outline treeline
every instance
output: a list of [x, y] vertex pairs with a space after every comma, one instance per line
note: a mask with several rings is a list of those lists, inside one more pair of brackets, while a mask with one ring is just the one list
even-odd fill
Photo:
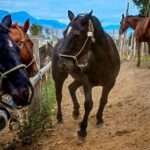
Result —
[[150, 16], [150, 0], [133, 0], [133, 1], [135, 4], [139, 9], [140, 15], [149, 16]]

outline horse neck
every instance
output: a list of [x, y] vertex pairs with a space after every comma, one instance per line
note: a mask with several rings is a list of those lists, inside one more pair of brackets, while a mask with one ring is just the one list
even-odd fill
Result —
[[96, 41], [94, 42], [97, 43], [104, 44], [106, 38], [105, 33], [103, 29], [101, 24], [96, 17], [92, 16], [94, 17], [91, 19], [93, 24], [94, 32], [94, 37]]
[[136, 17], [131, 17], [130, 19], [130, 16], [127, 20], [128, 23], [131, 28], [135, 30], [138, 23], [141, 19], [142, 18]]
[[104, 31], [103, 29], [100, 31], [96, 29], [95, 30], [95, 35], [94, 33], [95, 41], [92, 45], [92, 49], [93, 53], [97, 59], [101, 60], [102, 55], [105, 57], [110, 49], [109, 50], [107, 35]]

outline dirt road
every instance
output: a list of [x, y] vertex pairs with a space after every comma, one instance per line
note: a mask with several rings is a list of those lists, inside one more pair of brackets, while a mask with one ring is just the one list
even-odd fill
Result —
[[54, 129], [45, 131], [41, 136], [36, 143], [29, 147], [24, 148], [27, 150], [150, 150], [150, 70], [146, 68], [144, 70], [143, 68], [139, 69], [135, 67], [135, 64], [126, 62], [122, 64], [120, 73], [116, 84], [109, 97], [109, 101], [104, 113], [104, 118], [105, 124], [100, 128], [96, 128], [96, 121], [95, 116], [98, 105], [101, 92], [101, 88], [95, 88], [93, 91], [94, 106], [89, 119], [88, 135], [86, 139], [83, 143], [79, 142], [76, 133], [78, 129], [78, 124], [80, 121], [83, 114], [83, 97], [80, 91], [78, 91], [78, 96], [80, 100], [81, 106], [81, 116], [77, 121], [73, 120], [72, 115], [72, 103], [68, 92], [67, 85], [71, 82], [67, 79], [63, 92], [63, 104], [64, 120], [64, 124], [60, 125], [56, 125]]

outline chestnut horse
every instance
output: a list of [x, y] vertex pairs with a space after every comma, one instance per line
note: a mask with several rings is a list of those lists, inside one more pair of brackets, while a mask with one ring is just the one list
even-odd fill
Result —
[[149, 55], [150, 53], [150, 17], [138, 16], [126, 16], [125, 18], [123, 14], [122, 16], [122, 20], [121, 20], [119, 33], [120, 35], [123, 34], [130, 26], [134, 31], [135, 29], [134, 34], [135, 38], [137, 47], [138, 54], [138, 58], [137, 65], [139, 67], [141, 63], [140, 56], [141, 58], [140, 46], [141, 48], [141, 42], [147, 42], [149, 47]]
[[17, 45], [20, 49], [20, 56], [23, 63], [27, 66], [27, 70], [29, 77], [33, 76], [38, 70], [38, 66], [37, 66], [33, 51], [33, 43], [29, 37], [27, 33], [28, 30], [30, 25], [29, 20], [26, 20], [23, 26], [19, 26], [17, 23], [12, 25], [10, 29], [10, 30], [9, 34], [12, 40], [16, 42]]
[[102, 91], [102, 95], [99, 102], [98, 101], [99, 107], [96, 116], [97, 121], [97, 125], [103, 124], [103, 112], [108, 100], [108, 96], [115, 83], [117, 77], [119, 72], [120, 66], [120, 60], [117, 48], [113, 40], [103, 29], [101, 24], [98, 19], [94, 16], [92, 16], [92, 12], [87, 14], [83, 14], [76, 16], [70, 11], [68, 11], [68, 15], [70, 22], [67, 27], [64, 33], [64, 38], [59, 41], [54, 50], [52, 54], [52, 72], [53, 78], [55, 82], [57, 104], [58, 108], [57, 115], [58, 122], [63, 122], [61, 106], [62, 96], [62, 88], [65, 80], [69, 74], [74, 78], [74, 81], [69, 85], [69, 89], [73, 104], [73, 115], [75, 118], [79, 116], [79, 105], [78, 100], [76, 96], [76, 91], [81, 85], [84, 89], [85, 101], [84, 105], [85, 111], [83, 118], [80, 124], [80, 129], [78, 132], [79, 137], [85, 137], [87, 134], [88, 118], [93, 106], [92, 93], [92, 88], [96, 86], [101, 86], [103, 87]]

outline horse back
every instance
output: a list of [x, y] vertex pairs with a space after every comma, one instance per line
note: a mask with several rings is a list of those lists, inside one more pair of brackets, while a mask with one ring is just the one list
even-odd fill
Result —
[[134, 35], [137, 41], [139, 41], [144, 42], [142, 41], [148, 42], [146, 41], [150, 42], [150, 17], [146, 17], [144, 18], [140, 21], [139, 22], [137, 25], [137, 27], [136, 27]]

